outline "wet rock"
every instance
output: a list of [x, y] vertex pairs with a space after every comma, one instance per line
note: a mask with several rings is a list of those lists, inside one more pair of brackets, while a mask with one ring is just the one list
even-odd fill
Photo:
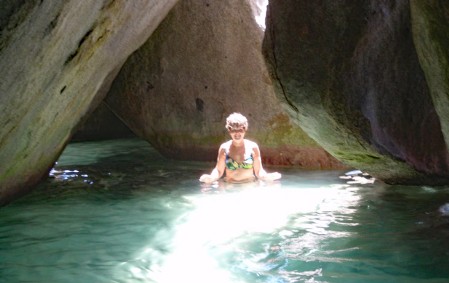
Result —
[[[449, 163], [447, 147], [441, 129], [440, 118], [435, 109], [425, 74], [430, 74], [434, 71], [439, 72], [440, 81], [444, 81], [443, 69], [444, 63], [427, 66], [423, 72], [413, 41], [424, 41], [418, 27], [411, 33], [410, 5], [408, 1], [321, 1], [289, 0], [285, 1], [270, 1], [267, 16], [267, 28], [264, 41], [264, 52], [270, 66], [271, 76], [277, 80], [277, 94], [284, 100], [291, 117], [316, 141], [330, 153], [344, 163], [367, 172], [377, 178], [389, 183], [420, 184], [440, 184], [449, 182]], [[440, 48], [440, 56], [447, 59], [448, 49]], [[435, 49], [445, 41], [429, 44]], [[417, 19], [419, 12], [415, 11], [412, 16]], [[429, 13], [427, 20], [433, 19]], [[431, 61], [439, 60], [431, 56]], [[416, 7], [418, 1], [412, 1]]]
[[287, 115], [276, 97], [261, 51], [263, 28], [256, 22], [255, 17], [260, 11], [259, 1], [233, 1], [182, 0], [172, 10], [144, 46], [131, 56], [120, 72], [111, 89], [106, 101], [110, 108], [138, 135], [147, 140], [167, 157], [180, 159], [216, 161], [219, 144], [228, 139], [224, 126], [225, 118], [233, 112], [240, 112], [249, 118], [249, 130], [247, 138], [257, 141], [260, 145], [264, 162], [268, 164], [296, 165], [306, 168], [341, 168], [342, 164], [326, 152], [305, 134]]
[[135, 50], [142, 45], [175, 3], [175, 0], [141, 1], [80, 1], [76, 0], [64, 1], [16, 1], [2, 0], [0, 16], [0, 78], [0, 122], [0, 205], [27, 191], [44, 176], [57, 158], [79, 123], [100, 103], [117, 72], [128, 56]]
[[449, 204], [447, 203], [439, 207], [438, 211], [444, 216], [449, 216]]

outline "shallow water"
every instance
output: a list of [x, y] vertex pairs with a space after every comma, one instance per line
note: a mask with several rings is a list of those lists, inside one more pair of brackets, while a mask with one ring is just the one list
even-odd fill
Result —
[[197, 180], [198, 176], [212, 168], [212, 164], [193, 162], [176, 162], [164, 159], [142, 140], [124, 140], [70, 144], [61, 157], [50, 178], [31, 194], [0, 210], [0, 282], [252, 282], [449, 282], [449, 215], [449, 187], [421, 187], [389, 186], [376, 182], [372, 184], [369, 179], [343, 179], [344, 171], [305, 171], [297, 169], [277, 168], [284, 176], [280, 182], [245, 185], [218, 184], [211, 187], [201, 186]]

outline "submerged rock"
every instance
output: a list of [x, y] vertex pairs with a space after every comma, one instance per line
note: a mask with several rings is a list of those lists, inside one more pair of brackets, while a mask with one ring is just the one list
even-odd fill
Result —
[[260, 145], [263, 159], [266, 164], [287, 165], [296, 165], [306, 168], [322, 169], [327, 168], [341, 168], [342, 164], [326, 152], [305, 134], [286, 114], [274, 93], [273, 85], [268, 73], [261, 50], [263, 30], [254, 18], [258, 16], [257, 1], [210, 1], [182, 0], [172, 10], [144, 46], [132, 55], [122, 69], [113, 84], [106, 100], [111, 109], [137, 134], [147, 140], [166, 156], [178, 159], [201, 160], [216, 160], [219, 144], [228, 138], [224, 125], [226, 117], [233, 112], [240, 112], [249, 118], [249, 131], [246, 138], [256, 140]]
[[[389, 183], [420, 184], [439, 184], [449, 182], [449, 161], [447, 147], [441, 130], [440, 117], [445, 125], [449, 121], [442, 115], [438, 116], [430, 94], [435, 91], [434, 85], [447, 85], [448, 77], [444, 75], [444, 63], [426, 65], [424, 74], [413, 40], [423, 42], [429, 36], [421, 36], [421, 29], [418, 22], [419, 8], [415, 7], [413, 15], [414, 34], [412, 34], [409, 1], [321, 1], [288, 0], [284, 1], [270, 1], [267, 16], [267, 29], [264, 42], [264, 52], [271, 68], [272, 77], [277, 79], [277, 94], [284, 100], [291, 117], [316, 141], [341, 161]], [[447, 62], [448, 48], [439, 48], [446, 42], [441, 40], [420, 48], [438, 49], [440, 53], [425, 53], [421, 57], [430, 57], [430, 63], [442, 58]], [[431, 75], [434, 71], [441, 74], [428, 86], [425, 74]], [[429, 22], [433, 17], [431, 12], [423, 18]], [[441, 19], [443, 14], [435, 10]], [[412, 1], [416, 7], [419, 1]], [[447, 111], [444, 103], [440, 106]]]
[[112, 80], [128, 56], [135, 50], [142, 45], [175, 3], [175, 0], [139, 1], [110, 0], [86, 1], [14, 1], [2, 0], [0, 16], [0, 78], [0, 113], [1, 117], [0, 138], [0, 205], [25, 192], [46, 175], [82, 119], [94, 109], [103, 98]]

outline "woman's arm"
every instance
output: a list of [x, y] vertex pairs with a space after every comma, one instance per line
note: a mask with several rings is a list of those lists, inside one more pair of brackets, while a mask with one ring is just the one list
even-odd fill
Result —
[[224, 173], [225, 169], [225, 151], [223, 145], [221, 145], [219, 149], [217, 160], [217, 163], [215, 167], [212, 171], [211, 174], [203, 174], [199, 179], [200, 182], [211, 183], [221, 178]]
[[253, 166], [254, 172], [257, 178], [262, 180], [269, 181], [280, 179], [282, 176], [280, 173], [276, 172], [271, 173], [267, 173], [264, 169], [262, 165], [262, 160], [260, 152], [258, 145], [254, 143], [253, 151], [253, 155], [254, 161]]
[[260, 151], [258, 145], [255, 143], [254, 143], [252, 151], [253, 157], [254, 162], [253, 163], [254, 174], [255, 174], [257, 178], [260, 178], [266, 174], [266, 172], [263, 168], [261, 158]]

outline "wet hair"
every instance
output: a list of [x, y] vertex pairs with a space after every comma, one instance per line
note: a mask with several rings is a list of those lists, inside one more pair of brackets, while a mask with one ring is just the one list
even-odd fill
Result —
[[248, 128], [248, 121], [246, 117], [239, 113], [233, 113], [229, 115], [226, 120], [226, 126], [225, 126], [227, 130], [243, 128], [245, 129], [245, 132]]

